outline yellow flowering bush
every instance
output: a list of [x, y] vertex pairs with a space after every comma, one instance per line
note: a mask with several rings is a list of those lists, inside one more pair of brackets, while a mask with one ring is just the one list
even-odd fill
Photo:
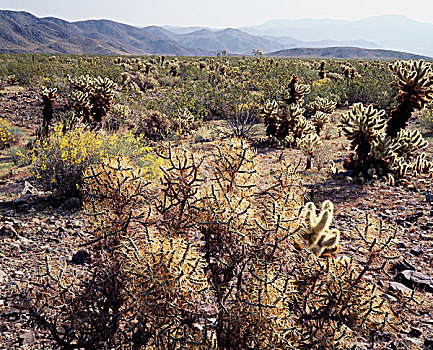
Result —
[[7, 119], [0, 118], [0, 150], [5, 149], [11, 146], [15, 141], [15, 139], [12, 132], [12, 127], [11, 123], [6, 120]]
[[151, 148], [142, 146], [141, 140], [136, 138], [130, 133], [121, 135], [104, 133], [103, 131], [95, 132], [84, 126], [80, 125], [64, 133], [61, 125], [55, 127], [49, 138], [37, 142], [34, 148], [29, 153], [32, 169], [33, 180], [36, 186], [45, 191], [52, 191], [55, 195], [66, 196], [79, 196], [81, 183], [84, 171], [88, 166], [99, 164], [103, 159], [120, 156], [128, 157], [133, 162], [144, 169], [151, 178], [159, 176], [158, 158], [152, 152]]

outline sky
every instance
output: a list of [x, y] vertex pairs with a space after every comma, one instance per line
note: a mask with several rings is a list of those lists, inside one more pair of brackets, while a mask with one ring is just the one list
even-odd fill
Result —
[[273, 19], [327, 18], [353, 20], [384, 14], [395, 14], [404, 15], [414, 20], [424, 22], [433, 23], [433, 0], [427, 0], [289, 0], [140, 0], [15, 0], [0, 0], [0, 10], [21, 10], [29, 12], [39, 17], [53, 16], [70, 21], [90, 19], [109, 19], [119, 22], [137, 26], [158, 25], [189, 26], [204, 26], [217, 28], [236, 27], [261, 24]]

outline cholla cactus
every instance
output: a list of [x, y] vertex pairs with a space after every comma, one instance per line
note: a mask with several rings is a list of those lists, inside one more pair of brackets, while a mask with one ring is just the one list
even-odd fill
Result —
[[370, 151], [372, 141], [376, 139], [376, 137], [382, 133], [385, 126], [385, 120], [381, 118], [384, 116], [385, 112], [376, 110], [373, 106], [364, 107], [362, 103], [357, 103], [352, 106], [347, 114], [342, 116], [341, 121], [343, 125], [343, 131], [349, 140], [351, 141], [352, 149], [355, 150], [360, 160], [366, 157]]
[[262, 112], [266, 127], [266, 132], [270, 139], [275, 139], [279, 143], [285, 143], [291, 146], [297, 146], [302, 137], [314, 131], [313, 124], [303, 116], [305, 110], [301, 106], [303, 102], [303, 97], [311, 91], [309, 85], [299, 84], [297, 75], [293, 75], [292, 79], [287, 89], [278, 90], [279, 101], [266, 101]]
[[309, 85], [303, 84], [298, 83], [298, 77], [295, 75], [293, 75], [292, 79], [287, 89], [282, 89], [277, 92], [280, 98], [286, 105], [293, 104], [301, 105], [304, 102], [303, 97], [308, 94], [309, 94], [311, 90]]
[[179, 69], [179, 64], [176, 62], [171, 62], [169, 66], [169, 72], [172, 77], [176, 77], [178, 75]]
[[38, 135], [40, 138], [44, 138], [48, 136], [49, 130], [50, 125], [53, 118], [53, 110], [55, 99], [57, 96], [57, 88], [49, 88], [41, 85], [41, 94], [43, 109], [43, 121], [42, 125], [39, 130]]
[[399, 92], [395, 100], [401, 104], [390, 113], [390, 118], [387, 127], [386, 132], [388, 136], [395, 137], [400, 130], [406, 127], [413, 111], [422, 109], [427, 104], [431, 102], [433, 98], [433, 71], [430, 63], [422, 61], [398, 61], [391, 65], [389, 67], [396, 77], [398, 84]]
[[337, 102], [333, 101], [331, 101], [326, 98], [317, 97], [314, 101], [309, 103], [307, 107], [307, 109], [311, 112], [309, 113], [314, 113], [318, 111], [328, 114], [332, 114], [336, 108]]
[[[292, 168], [281, 163], [274, 177], [268, 170], [256, 165], [257, 153], [245, 140], [235, 139], [219, 144], [209, 156], [185, 146], [163, 150], [156, 163], [162, 174], [155, 180], [147, 170], [137, 168], [127, 158], [107, 159], [87, 172], [83, 183], [85, 212], [88, 216], [89, 234], [84, 242], [92, 254], [92, 263], [79, 266], [65, 263], [61, 269], [46, 268], [26, 295], [28, 308], [35, 321], [50, 331], [57, 345], [69, 348], [78, 346], [86, 348], [184, 349], [347, 348], [350, 339], [363, 332], [365, 336], [399, 325], [380, 288], [364, 275], [370, 272], [381, 273], [381, 263], [396, 260], [390, 253], [398, 251], [390, 244], [393, 237], [382, 230], [376, 232], [358, 227], [351, 239], [359, 232], [366, 248], [362, 264], [345, 256], [334, 256], [339, 249], [339, 231], [330, 227], [333, 214], [333, 204], [325, 200], [319, 214], [310, 202], [301, 211], [301, 219], [297, 214], [303, 206], [302, 183]], [[310, 249], [295, 249], [295, 239], [299, 231]]]
[[307, 156], [307, 160], [306, 169], [307, 170], [311, 169], [312, 158], [314, 158], [314, 152], [316, 148], [322, 144], [318, 135], [312, 133], [305, 136], [300, 140], [299, 145], [299, 146], [304, 152]]
[[342, 70], [344, 77], [348, 78], [346, 79], [351, 79], [356, 78], [360, 76], [357, 71], [355, 67], [354, 67], [349, 63], [345, 63], [347, 64], [343, 65]]
[[416, 152], [426, 147], [427, 143], [417, 130], [412, 131], [403, 129], [399, 131], [395, 137], [387, 136], [385, 129], [385, 121], [379, 118], [384, 114], [384, 111], [379, 112], [371, 106], [367, 108], [360, 104], [355, 104], [347, 115], [343, 116], [341, 121], [344, 126], [343, 130], [346, 135], [352, 142], [352, 147], [356, 152], [356, 156], [352, 156], [350, 162], [346, 162], [345, 166], [360, 173], [364, 173], [374, 178], [384, 176], [391, 172], [398, 177], [405, 176], [410, 170], [418, 173], [431, 171], [430, 161], [417, 155], [415, 158]]
[[95, 128], [99, 128], [103, 119], [108, 113], [112, 106], [114, 91], [117, 87], [117, 86], [114, 82], [107, 78], [97, 77], [96, 78], [86, 75], [75, 79], [69, 78], [69, 80], [75, 90], [71, 94], [72, 99], [76, 102], [75, 108], [83, 114], [84, 121], [91, 124]]
[[325, 67], [326, 63], [323, 61], [322, 60], [320, 67], [319, 73], [318, 74], [320, 79], [324, 79], [326, 78], [326, 74]]
[[417, 130], [411, 131], [405, 129], [412, 112], [421, 109], [433, 99], [433, 71], [430, 64], [420, 61], [398, 61], [388, 67], [396, 76], [398, 82], [399, 92], [396, 99], [400, 104], [391, 113], [385, 128], [385, 121], [379, 118], [384, 115], [384, 111], [379, 112], [370, 106], [366, 108], [360, 104], [355, 104], [349, 113], [342, 118], [343, 130], [346, 135], [352, 142], [352, 149], [356, 150], [357, 156], [352, 158], [345, 166], [358, 172], [366, 173], [376, 177], [385, 175], [390, 172], [399, 177], [404, 176], [410, 171], [418, 172], [431, 172], [431, 162], [421, 155], [415, 155], [416, 152], [426, 147], [427, 143]]
[[416, 151], [426, 148], [429, 143], [425, 140], [424, 140], [421, 134], [418, 130], [407, 130], [403, 129], [397, 134], [396, 141], [398, 144], [398, 152], [403, 155], [407, 158], [413, 156]]
[[120, 118], [126, 118], [130, 116], [131, 114], [131, 109], [127, 106], [120, 104], [114, 104], [112, 109], [111, 112], [113, 114]]
[[338, 174], [338, 168], [336, 166], [334, 161], [333, 160], [329, 160], [328, 165], [327, 171], [328, 171], [330, 175], [334, 176], [334, 175]]
[[428, 160], [426, 155], [423, 151], [422, 153], [417, 155], [414, 159], [412, 163], [412, 167], [413, 171], [417, 174], [423, 173], [429, 173], [433, 171], [433, 162]]
[[316, 133], [319, 136], [325, 125], [330, 122], [330, 118], [329, 114], [319, 111], [318, 111], [312, 116], [311, 121], [315, 127]]
[[151, 76], [140, 72], [135, 72], [133, 73], [122, 73], [122, 82], [121, 89], [127, 88], [134, 92], [140, 91], [145, 92], [148, 90], [153, 89], [156, 84], [157, 84], [157, 80]]
[[398, 145], [393, 138], [389, 137], [385, 137], [383, 134], [378, 136], [375, 140], [372, 141], [372, 146], [370, 151], [370, 155], [377, 160], [388, 160], [392, 159], [396, 156], [396, 152], [398, 148]]
[[122, 74], [122, 80], [121, 89], [127, 88], [128, 89], [133, 92], [136, 92], [140, 90], [139, 86], [138, 85], [133, 79], [132, 75], [128, 73], [124, 72]]
[[175, 126], [179, 135], [184, 135], [190, 131], [193, 127], [194, 126], [195, 118], [193, 114], [186, 108], [184, 108], [181, 114], [179, 114], [175, 121]]
[[341, 247], [339, 244], [340, 234], [338, 229], [330, 229], [329, 227], [332, 221], [334, 207], [331, 201], [327, 200], [322, 203], [320, 214], [316, 216], [316, 206], [311, 202], [307, 203], [301, 212], [300, 217], [302, 221], [301, 235], [308, 243], [308, 249], [309, 249], [319, 256], [323, 254], [331, 254], [337, 252]]
[[91, 111], [93, 106], [90, 101], [89, 94], [86, 92], [82, 92], [84, 91], [76, 90], [78, 91], [73, 91], [71, 92], [69, 97], [74, 103], [73, 107], [74, 109], [83, 120], [84, 123], [90, 124], [91, 116]]

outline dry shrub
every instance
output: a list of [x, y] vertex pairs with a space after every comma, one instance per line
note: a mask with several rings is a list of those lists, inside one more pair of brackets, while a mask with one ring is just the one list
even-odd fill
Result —
[[85, 243], [92, 249], [93, 263], [80, 268], [67, 267], [62, 275], [52, 269], [40, 277], [39, 284], [27, 298], [27, 307], [40, 325], [48, 328], [59, 345], [64, 347], [158, 349], [186, 348], [190, 349], [309, 348], [347, 348], [355, 336], [371, 336], [374, 332], [400, 326], [399, 322], [376, 284], [365, 278], [367, 273], [383, 271], [385, 262], [398, 258], [388, 254], [393, 236], [387, 228], [381, 228], [379, 223], [369, 223], [359, 239], [366, 242], [363, 263], [354, 262], [350, 257], [329, 252], [325, 255], [315, 255], [302, 240], [299, 212], [303, 206], [303, 186], [291, 167], [285, 164], [275, 175], [262, 172], [256, 163], [257, 152], [242, 140], [234, 139], [217, 146], [210, 156], [187, 149], [167, 149], [160, 155], [162, 172], [159, 183], [123, 159], [107, 161], [88, 171], [84, 186], [86, 193], [85, 206], [94, 235]]
[[161, 112], [154, 110], [146, 111], [141, 117], [134, 134], [141, 135], [147, 139], [152, 141], [156, 141], [164, 139], [169, 134], [172, 124], [170, 120], [166, 115]]

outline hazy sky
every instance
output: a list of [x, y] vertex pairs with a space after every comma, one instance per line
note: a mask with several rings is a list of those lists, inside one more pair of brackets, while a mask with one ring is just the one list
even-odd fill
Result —
[[381, 14], [400, 14], [419, 21], [433, 23], [433, 0], [427, 0], [295, 0], [158, 0], [42, 0], [0, 0], [0, 9], [21, 10], [30, 12], [39, 17], [50, 16], [58, 17], [70, 21], [89, 19], [110, 19], [124, 23], [140, 26], [153, 25], [207, 26], [214, 27], [237, 27], [247, 25], [259, 24], [272, 19], [323, 18], [328, 18], [354, 20]]

